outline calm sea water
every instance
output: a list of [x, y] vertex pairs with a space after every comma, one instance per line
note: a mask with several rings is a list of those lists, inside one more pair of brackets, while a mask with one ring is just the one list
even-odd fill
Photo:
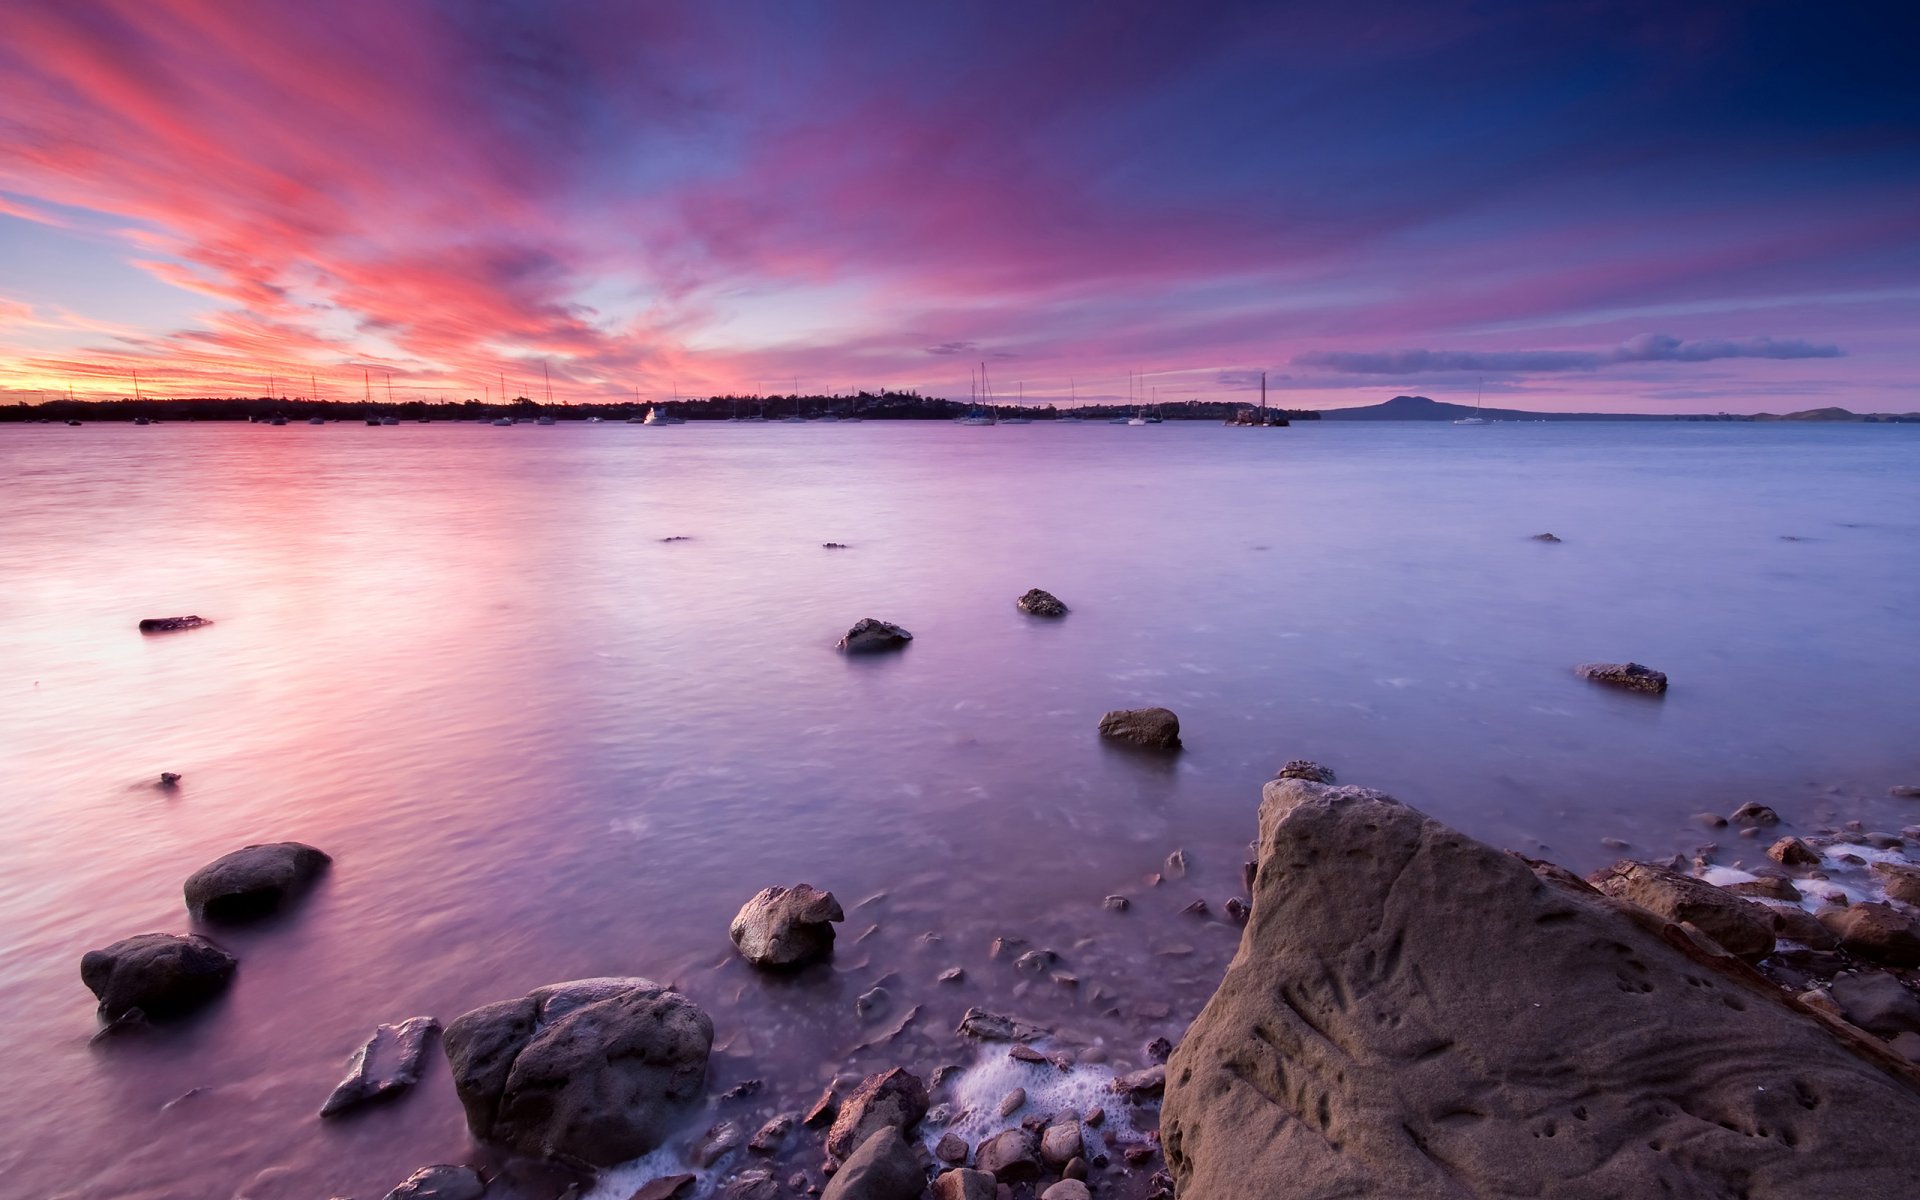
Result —
[[[1262, 782], [1287, 758], [1311, 757], [1490, 840], [1588, 869], [1614, 856], [1602, 836], [1665, 855], [1703, 840], [1690, 814], [1763, 800], [1800, 829], [1851, 819], [1893, 828], [1920, 818], [1888, 785], [1920, 781], [1920, 427], [1691, 425], [997, 427], [867, 423], [799, 426], [0, 426], [0, 995], [9, 1086], [0, 1092], [0, 1193], [49, 1197], [376, 1197], [418, 1165], [473, 1158], [442, 1063], [400, 1103], [324, 1126], [314, 1115], [352, 1049], [381, 1021], [458, 1012], [559, 979], [630, 972], [675, 981], [716, 1017], [713, 1091], [762, 1077], [749, 1119], [805, 1103], [836, 1070], [960, 1061], [952, 1024], [975, 1002], [1072, 1028], [1128, 1067], [1146, 1036], [1177, 1032], [1210, 992], [1238, 931], [1178, 910], [1235, 895]], [[186, 1024], [99, 1046], [79, 955], [130, 933], [189, 929], [179, 887], [196, 867], [241, 843], [289, 838], [325, 847], [337, 864], [307, 905], [267, 927], [215, 934], [243, 960], [229, 996]], [[760, 886], [806, 880], [835, 891], [850, 910], [834, 968], [793, 983], [758, 979], [730, 955], [728, 918]], [[1188, 749], [1174, 760], [1111, 751], [1093, 735], [1102, 711], [1146, 703], [1179, 711]], [[1668, 671], [1674, 688], [1663, 700], [1607, 692], [1572, 677], [1575, 662], [1630, 657]], [[1057, 947], [1080, 987], [1025, 980], [987, 954], [1001, 933]], [[903, 654], [850, 662], [832, 642], [863, 615], [903, 623], [916, 637]], [[1012, 601], [1039, 585], [1073, 607], [1059, 623], [1023, 618]], [[137, 619], [187, 612], [218, 622], [197, 632], [143, 638]], [[1151, 889], [1145, 879], [1176, 846], [1195, 864], [1188, 878]], [[893, 994], [885, 1019], [863, 1022], [852, 999], [879, 981]], [[917, 1005], [922, 1012], [890, 1046], [855, 1050]], [[1100, 909], [1113, 891], [1136, 897], [1125, 917]], [[962, 986], [932, 983], [951, 964], [968, 969]]]

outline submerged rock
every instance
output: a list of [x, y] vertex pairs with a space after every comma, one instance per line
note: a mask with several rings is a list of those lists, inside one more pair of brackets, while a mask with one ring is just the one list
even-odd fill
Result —
[[928, 1112], [929, 1098], [925, 1086], [918, 1077], [902, 1068], [895, 1068], [866, 1078], [841, 1106], [824, 1141], [829, 1160], [836, 1162], [846, 1160], [878, 1130], [890, 1127], [905, 1133], [910, 1132]]
[[1575, 668], [1576, 674], [1588, 680], [1626, 689], [1658, 694], [1668, 690], [1668, 680], [1665, 674], [1635, 662], [1621, 663], [1584, 663]]
[[1821, 860], [1820, 855], [1803, 841], [1795, 836], [1780, 839], [1771, 845], [1767, 851], [1768, 858], [1787, 866], [1811, 866], [1819, 864]]
[[227, 854], [198, 870], [186, 880], [183, 889], [188, 909], [196, 919], [233, 924], [269, 915], [304, 892], [331, 862], [330, 856], [311, 846], [294, 841], [251, 845]]
[[900, 648], [912, 639], [912, 634], [900, 626], [870, 618], [863, 618], [852, 627], [837, 644], [837, 648], [846, 653], [868, 653]]
[[195, 615], [142, 619], [138, 626], [140, 633], [161, 633], [188, 630], [211, 625], [211, 620]]
[[229, 985], [237, 964], [232, 955], [202, 936], [157, 933], [132, 936], [82, 956], [81, 979], [98, 1000], [99, 1013], [112, 1020], [137, 1009], [150, 1016], [178, 1015], [206, 1004]]
[[708, 1016], [683, 995], [641, 978], [604, 978], [549, 985], [519, 1000], [498, 1002], [467, 1012], [449, 1024], [442, 1039], [472, 1134], [528, 1155], [575, 1158], [595, 1166], [609, 1166], [643, 1155], [661, 1144], [703, 1091], [714, 1029]]
[[1606, 894], [1632, 903], [1675, 923], [1689, 923], [1736, 956], [1755, 963], [1772, 952], [1775, 941], [1766, 910], [1705, 881], [1656, 865], [1624, 860], [1589, 877], [1589, 882]]
[[730, 937], [744, 958], [757, 966], [771, 968], [796, 968], [829, 956], [836, 938], [832, 923], [844, 921], [844, 913], [834, 895], [803, 883], [790, 888], [769, 886], [753, 896], [737, 913], [730, 926]]
[[421, 1168], [386, 1195], [385, 1200], [479, 1200], [485, 1189], [483, 1181], [469, 1166], [443, 1164]]
[[898, 1128], [887, 1126], [875, 1130], [863, 1140], [829, 1181], [822, 1195], [822, 1200], [917, 1200], [926, 1188], [925, 1173]]
[[1550, 532], [1544, 532], [1532, 536], [1531, 540], [1547, 543], [1560, 543], [1563, 539]]
[[1879, 879], [1888, 897], [1909, 904], [1920, 905], [1920, 867], [1888, 862], [1874, 862], [1869, 868]]
[[1920, 1091], [1806, 1014], [1787, 1005], [1777, 987], [1698, 945], [1663, 919], [1599, 895], [1573, 877], [1489, 848], [1376, 792], [1281, 780], [1267, 784], [1260, 816], [1260, 865], [1251, 921], [1224, 980], [1171, 1058], [1160, 1130], [1181, 1200], [1280, 1195], [1306, 1200], [1361, 1196], [1551, 1196], [1584, 1200], [1626, 1196], [1899, 1196], [1920, 1176]]
[[337, 1085], [320, 1110], [321, 1117], [332, 1116], [377, 1098], [403, 1090], [417, 1083], [429, 1036], [439, 1029], [438, 1021], [428, 1015], [408, 1019], [397, 1025], [383, 1023], [350, 1059], [347, 1076]]
[[1174, 750], [1181, 747], [1179, 718], [1172, 711], [1162, 707], [1151, 707], [1139, 709], [1111, 711], [1104, 715], [1099, 724], [1099, 734], [1105, 738], [1156, 749]]
[[1066, 615], [1068, 609], [1058, 598], [1040, 588], [1034, 588], [1022, 595], [1017, 601], [1017, 605], [1020, 610], [1030, 615], [1045, 617], [1057, 617]]

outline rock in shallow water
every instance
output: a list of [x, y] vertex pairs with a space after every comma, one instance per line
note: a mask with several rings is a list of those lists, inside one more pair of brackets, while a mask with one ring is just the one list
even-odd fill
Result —
[[1130, 710], [1113, 710], [1104, 715], [1099, 724], [1099, 735], [1108, 739], [1156, 749], [1175, 750], [1181, 747], [1179, 718], [1172, 711], [1162, 706]]
[[934, 1182], [933, 1193], [935, 1200], [996, 1200], [999, 1188], [993, 1176], [983, 1171], [964, 1169], [954, 1169], [942, 1173]]
[[128, 937], [105, 948], [87, 952], [81, 960], [81, 979], [97, 998], [101, 1015], [117, 1019], [135, 1008], [153, 1017], [180, 1014], [204, 1005], [227, 987], [236, 969], [236, 960], [222, 948], [202, 936], [155, 933]]
[[1584, 663], [1575, 668], [1576, 675], [1591, 681], [1625, 689], [1657, 694], [1664, 693], [1668, 688], [1667, 675], [1635, 662], [1621, 663]]
[[1637, 905], [1674, 923], [1689, 923], [1719, 943], [1727, 951], [1750, 962], [1758, 962], [1772, 952], [1775, 944], [1771, 921], [1765, 909], [1704, 881], [1657, 865], [1624, 860], [1589, 877], [1589, 882], [1606, 894]]
[[1260, 813], [1260, 866], [1252, 918], [1224, 981], [1171, 1057], [1161, 1129], [1180, 1198], [1548, 1195], [1582, 1200], [1641, 1195], [1902, 1196], [1920, 1174], [1920, 1144], [1908, 1132], [1920, 1117], [1920, 1094], [1781, 1001], [1777, 989], [1699, 950], [1675, 928], [1596, 894], [1562, 871], [1539, 872], [1375, 792], [1283, 780], [1268, 784]]
[[479, 1200], [484, 1191], [484, 1183], [470, 1167], [444, 1164], [421, 1168], [386, 1195], [385, 1200]]
[[912, 634], [900, 626], [870, 618], [863, 618], [852, 627], [837, 644], [837, 648], [846, 653], [870, 653], [900, 648], [912, 640]]
[[822, 1200], [917, 1200], [925, 1189], [926, 1181], [918, 1160], [903, 1138], [900, 1129], [889, 1126], [877, 1129], [865, 1138], [829, 1181], [822, 1195]]
[[841, 1106], [825, 1138], [825, 1148], [829, 1159], [836, 1162], [846, 1160], [878, 1130], [890, 1127], [909, 1133], [928, 1112], [929, 1098], [924, 1084], [918, 1077], [902, 1068], [895, 1068], [866, 1078]]
[[183, 891], [188, 909], [195, 918], [215, 922], [238, 923], [270, 915], [304, 892], [332, 861], [328, 855], [314, 847], [296, 842], [253, 844], [230, 853], [199, 869], [185, 881]]
[[1920, 966], [1920, 924], [1892, 905], [1870, 901], [1837, 909], [1827, 909], [1816, 915], [1839, 940], [1841, 948], [1862, 958], [1899, 967]]
[[702, 1092], [713, 1034], [711, 1019], [685, 996], [643, 978], [604, 978], [549, 985], [519, 1000], [498, 1002], [467, 1012], [448, 1025], [443, 1042], [472, 1134], [529, 1155], [572, 1157], [595, 1166], [611, 1166], [650, 1152], [670, 1133]]
[[791, 888], [769, 887], [756, 894], [739, 910], [730, 926], [730, 936], [744, 958], [756, 966], [772, 968], [796, 968], [828, 956], [836, 939], [832, 923], [844, 921], [844, 912], [831, 892], [822, 892], [803, 882]]
[[143, 633], [160, 633], [189, 630], [213, 624], [211, 620], [194, 615], [143, 619], [139, 623], [139, 630]]
[[1057, 617], [1066, 615], [1068, 609], [1058, 598], [1040, 588], [1034, 588], [1022, 595], [1017, 601], [1017, 605], [1020, 610], [1030, 615], [1045, 617]]
[[337, 1085], [320, 1110], [321, 1117], [332, 1116], [377, 1098], [406, 1089], [417, 1082], [429, 1036], [439, 1028], [438, 1021], [428, 1015], [407, 1019], [398, 1025], [382, 1024], [350, 1060], [347, 1076]]

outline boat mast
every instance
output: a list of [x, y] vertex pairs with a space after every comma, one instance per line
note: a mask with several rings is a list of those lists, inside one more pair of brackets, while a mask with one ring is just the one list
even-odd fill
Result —
[[546, 402], [548, 406], [552, 405], [550, 377], [547, 364], [543, 359], [543, 378], [545, 381], [545, 390]]

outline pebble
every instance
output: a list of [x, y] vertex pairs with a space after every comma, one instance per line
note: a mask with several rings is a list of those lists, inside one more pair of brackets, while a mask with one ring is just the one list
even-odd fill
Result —
[[1004, 1096], [999, 1105], [999, 1113], [1001, 1117], [1008, 1117], [1026, 1105], [1027, 1096], [1023, 1088], [1016, 1087]]
[[937, 982], [944, 983], [959, 983], [965, 980], [965, 970], [959, 966], [955, 966], [942, 971], [937, 978]]
[[1103, 907], [1109, 911], [1126, 912], [1130, 907], [1130, 902], [1128, 898], [1122, 895], [1115, 894], [1106, 896], [1103, 902]]

